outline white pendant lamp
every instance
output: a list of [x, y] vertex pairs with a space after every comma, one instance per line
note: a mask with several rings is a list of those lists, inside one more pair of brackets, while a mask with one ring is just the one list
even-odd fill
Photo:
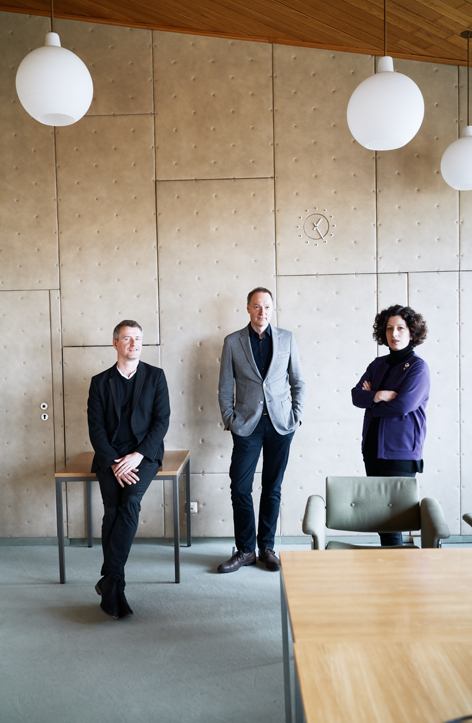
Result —
[[424, 99], [418, 87], [410, 78], [402, 74], [394, 72], [393, 59], [386, 54], [387, 42], [386, 19], [386, 0], [384, 0], [384, 57], [379, 58], [376, 73], [362, 82], [356, 89], [350, 99], [347, 110], [347, 122], [352, 135], [363, 146], [371, 150], [385, 151], [399, 148], [407, 144], [416, 134], [421, 126], [424, 115]]
[[51, 31], [46, 34], [45, 45], [30, 52], [19, 65], [16, 78], [16, 89], [21, 104], [34, 119], [48, 126], [65, 126], [75, 123], [83, 117], [89, 108], [93, 97], [93, 84], [89, 71], [80, 58], [70, 51], [61, 47], [59, 35], [53, 31], [53, 6], [51, 1]]
[[441, 172], [444, 179], [448, 185], [457, 190], [467, 191], [472, 189], [472, 127], [469, 123], [469, 42], [472, 35], [472, 31], [464, 31], [461, 35], [461, 37], [467, 38], [467, 89], [466, 93], [467, 103], [467, 124], [462, 133], [462, 137], [455, 141], [447, 148], [442, 157], [441, 164]]

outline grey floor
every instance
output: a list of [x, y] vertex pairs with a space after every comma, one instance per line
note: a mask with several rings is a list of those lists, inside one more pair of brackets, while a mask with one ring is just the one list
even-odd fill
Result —
[[[284, 709], [279, 576], [259, 564], [228, 575], [216, 575], [216, 565], [231, 555], [231, 540], [194, 541], [192, 547], [181, 549], [181, 584], [173, 584], [173, 548], [170, 542], [134, 544], [127, 568], [127, 595], [135, 614], [130, 620], [114, 621], [102, 612], [94, 589], [101, 563], [101, 547], [70, 546], [66, 548], [67, 584], [58, 583], [58, 555], [56, 546], [0, 546], [0, 723], [181, 723], [284, 723]], [[309, 549], [309, 537], [304, 544], [284, 544], [280, 549]]]
[[[101, 561], [101, 547], [66, 547], [67, 584], [58, 584], [58, 554], [55, 546], [0, 546], [0, 723], [109, 723], [178, 723], [276, 723], [284, 721], [284, 710], [279, 573], [271, 573], [259, 564], [228, 575], [216, 575], [216, 565], [231, 555], [231, 540], [199, 541], [181, 550], [181, 584], [173, 584], [173, 547], [169, 544], [134, 544], [127, 567], [127, 595], [135, 616], [115, 622], [102, 613], [94, 586], [98, 578]], [[304, 546], [286, 545], [279, 549], [309, 549], [309, 538]]]

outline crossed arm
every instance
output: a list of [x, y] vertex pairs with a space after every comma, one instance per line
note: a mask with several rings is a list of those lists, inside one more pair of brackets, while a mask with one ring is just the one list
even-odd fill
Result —
[[[380, 401], [389, 402], [393, 400], [397, 396], [397, 392], [393, 391], [385, 390], [377, 391], [374, 397], [374, 403], [378, 403]], [[371, 387], [371, 383], [368, 381], [364, 381], [361, 388], [365, 391], [372, 391]]]

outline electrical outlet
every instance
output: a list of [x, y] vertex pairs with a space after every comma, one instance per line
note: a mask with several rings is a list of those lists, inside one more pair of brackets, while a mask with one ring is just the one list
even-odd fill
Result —
[[196, 502], [190, 502], [190, 513], [193, 514], [197, 514], [198, 512], [198, 503]]

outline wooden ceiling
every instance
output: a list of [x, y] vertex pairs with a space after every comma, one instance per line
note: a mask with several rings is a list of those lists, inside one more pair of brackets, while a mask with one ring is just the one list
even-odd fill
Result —
[[[321, 48], [368, 54], [383, 55], [384, 41], [384, 0], [54, 0], [54, 17], [59, 18], [170, 31]], [[387, 54], [397, 57], [443, 63], [465, 65], [467, 61], [467, 41], [460, 36], [461, 32], [472, 29], [472, 0], [387, 0]], [[0, 0], [0, 11], [50, 16], [50, 0]]]

